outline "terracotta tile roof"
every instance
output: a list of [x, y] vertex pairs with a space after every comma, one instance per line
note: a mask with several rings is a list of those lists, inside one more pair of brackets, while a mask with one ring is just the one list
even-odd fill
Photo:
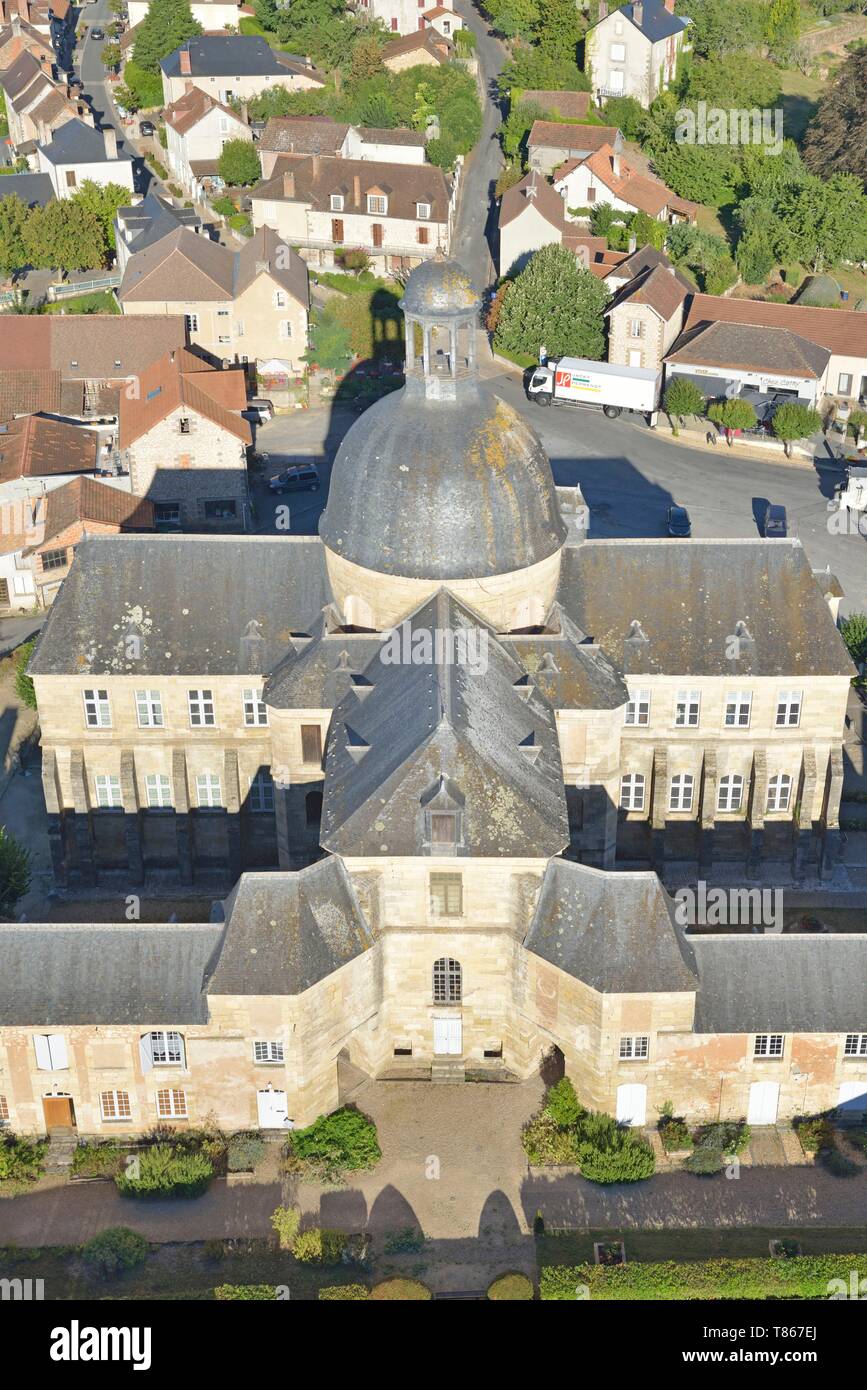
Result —
[[667, 323], [683, 304], [689, 292], [670, 269], [658, 265], [642, 272], [620, 290], [605, 312], [609, 313], [614, 309], [627, 302], [645, 304], [654, 310]]
[[118, 315], [59, 315], [3, 315], [0, 337], [0, 385], [10, 370], [36, 372], [51, 368], [65, 381], [117, 381], [138, 373], [170, 349], [187, 343], [183, 315], [147, 315], [126, 317]]
[[595, 152], [607, 145], [612, 147], [619, 134], [618, 128], [586, 124], [535, 120], [528, 138], [528, 150], [537, 147]]
[[93, 472], [97, 466], [99, 449], [97, 433], [83, 427], [49, 419], [33, 413], [11, 422], [6, 434], [0, 434], [0, 482], [5, 483], [23, 477], [36, 477], [79, 472]]
[[218, 109], [238, 124], [244, 124], [232, 109], [215, 99], [198, 87], [193, 86], [176, 101], [165, 108], [163, 117], [166, 124], [170, 126], [179, 134], [183, 135], [194, 126], [213, 109]]
[[119, 447], [124, 450], [163, 420], [181, 404], [233, 434], [245, 444], [253, 442], [250, 426], [239, 413], [246, 405], [245, 375], [243, 369], [218, 370], [188, 350], [183, 349], [166, 355], [141, 374], [139, 395], [133, 399], [122, 396], [120, 406]]
[[772, 328], [784, 328], [835, 353], [867, 358], [867, 314], [848, 310], [762, 302], [753, 300], [696, 294], [692, 299], [684, 327], [686, 333], [702, 323], [725, 322], [750, 324]]
[[764, 371], [817, 380], [823, 376], [831, 354], [829, 349], [821, 347], [788, 329], [739, 323], [719, 322], [695, 328], [681, 335], [666, 357], [666, 361], [680, 361], [702, 365]]
[[[583, 163], [595, 176], [621, 200], [655, 218], [664, 208], [674, 209], [694, 218], [698, 205], [679, 198], [661, 182], [637, 173], [622, 155], [619, 159], [619, 172], [615, 172], [615, 152], [609, 144], [587, 158]], [[558, 170], [558, 178], [563, 174]]]
[[454, 11], [441, 5], [436, 5], [429, 10], [424, 11], [422, 17], [429, 20], [446, 15], [455, 15]]
[[[447, 223], [450, 185], [443, 171], [435, 165], [398, 165], [386, 161], [351, 160], [333, 157], [283, 155], [278, 158], [271, 179], [252, 190], [251, 198], [272, 201], [286, 200], [307, 203], [315, 210], [329, 211], [331, 193], [343, 194], [345, 215], [366, 212], [366, 193], [378, 190], [388, 196], [388, 213], [383, 217], [415, 220], [417, 202], [430, 203], [432, 222]], [[356, 198], [356, 179], [360, 196]]]
[[563, 118], [577, 120], [587, 115], [590, 103], [590, 92], [561, 91], [550, 89], [524, 89], [521, 102], [535, 105], [552, 114], [558, 114]]
[[113, 526], [120, 530], [152, 530], [154, 525], [152, 503], [134, 496], [104, 482], [84, 477], [75, 479], [47, 493], [45, 533], [39, 548], [43, 548], [49, 540], [78, 525], [85, 531], [88, 521]]
[[0, 371], [0, 422], [10, 421], [17, 415], [40, 411], [58, 412], [61, 405], [61, 375], [59, 371], [43, 368], [26, 367], [17, 369], [7, 368]]
[[336, 122], [326, 117], [316, 116], [271, 117], [257, 144], [261, 150], [285, 153], [312, 154], [337, 154], [350, 127], [347, 123]]
[[388, 60], [423, 49], [440, 63], [448, 62], [453, 46], [450, 41], [431, 28], [421, 31], [416, 31], [390, 41], [384, 45], [381, 54], [383, 63], [388, 67]]

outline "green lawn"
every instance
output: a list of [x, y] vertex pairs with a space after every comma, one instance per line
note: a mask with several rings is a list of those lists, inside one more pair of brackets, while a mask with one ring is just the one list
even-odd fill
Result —
[[815, 112], [819, 99], [828, 84], [815, 77], [806, 75], [797, 70], [785, 70], [780, 73], [782, 91], [783, 129], [784, 137], [800, 142], [803, 137], [807, 125]]
[[117, 315], [121, 312], [113, 291], [106, 289], [64, 299], [46, 306], [45, 312], [56, 314], [62, 312], [69, 314], [91, 314], [96, 313]]

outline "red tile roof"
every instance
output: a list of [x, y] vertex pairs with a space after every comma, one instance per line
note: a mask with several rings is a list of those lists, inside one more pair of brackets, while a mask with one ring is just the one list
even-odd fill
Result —
[[739, 298], [721, 297], [696, 294], [692, 299], [683, 332], [688, 332], [701, 324], [721, 321], [787, 329], [837, 354], [867, 358], [867, 313], [846, 310], [764, 302]]
[[246, 404], [245, 374], [242, 368], [221, 370], [214, 368], [186, 349], [167, 354], [141, 374], [138, 396], [132, 400], [122, 395], [120, 407], [119, 446], [124, 450], [163, 420], [181, 404], [233, 434], [245, 444], [253, 442], [250, 427], [240, 414]]

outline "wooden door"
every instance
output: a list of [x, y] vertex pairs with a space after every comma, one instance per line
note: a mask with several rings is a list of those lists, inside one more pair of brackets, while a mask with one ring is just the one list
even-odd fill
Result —
[[382, 246], [383, 242], [383, 228], [381, 224], [372, 224], [371, 230], [372, 234], [372, 241], [374, 248], [378, 248]]
[[74, 1127], [74, 1114], [71, 1096], [45, 1096], [43, 1100], [43, 1104], [45, 1124], [48, 1131], [57, 1128], [69, 1128]]
[[332, 230], [332, 241], [336, 244], [341, 244], [344, 239], [344, 224], [343, 219], [335, 218], [331, 222]]

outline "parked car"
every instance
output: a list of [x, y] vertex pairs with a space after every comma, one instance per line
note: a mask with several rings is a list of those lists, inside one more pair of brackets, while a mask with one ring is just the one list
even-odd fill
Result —
[[785, 507], [779, 504], [768, 504], [764, 518], [764, 537], [769, 538], [786, 538], [788, 533], [787, 528], [787, 515]]
[[67, 85], [72, 89], [83, 89], [83, 83], [81, 78], [75, 75], [69, 77]]
[[105, 37], [104, 31], [99, 27], [95, 26], [90, 29], [90, 37], [95, 41], [102, 41]]
[[310, 490], [315, 492], [320, 486], [320, 479], [317, 465], [309, 464], [290, 467], [269, 479], [269, 489], [276, 493], [284, 493], [290, 491]]
[[147, 119], [144, 119], [139, 122], [139, 132], [141, 137], [153, 137], [156, 133], [156, 128], [153, 122]]
[[273, 402], [264, 398], [251, 398], [242, 412], [243, 417], [256, 424], [263, 424], [268, 422], [274, 414]]
[[673, 505], [668, 508], [667, 519], [669, 536], [681, 538], [691, 538], [691, 522], [688, 512], [683, 506]]

